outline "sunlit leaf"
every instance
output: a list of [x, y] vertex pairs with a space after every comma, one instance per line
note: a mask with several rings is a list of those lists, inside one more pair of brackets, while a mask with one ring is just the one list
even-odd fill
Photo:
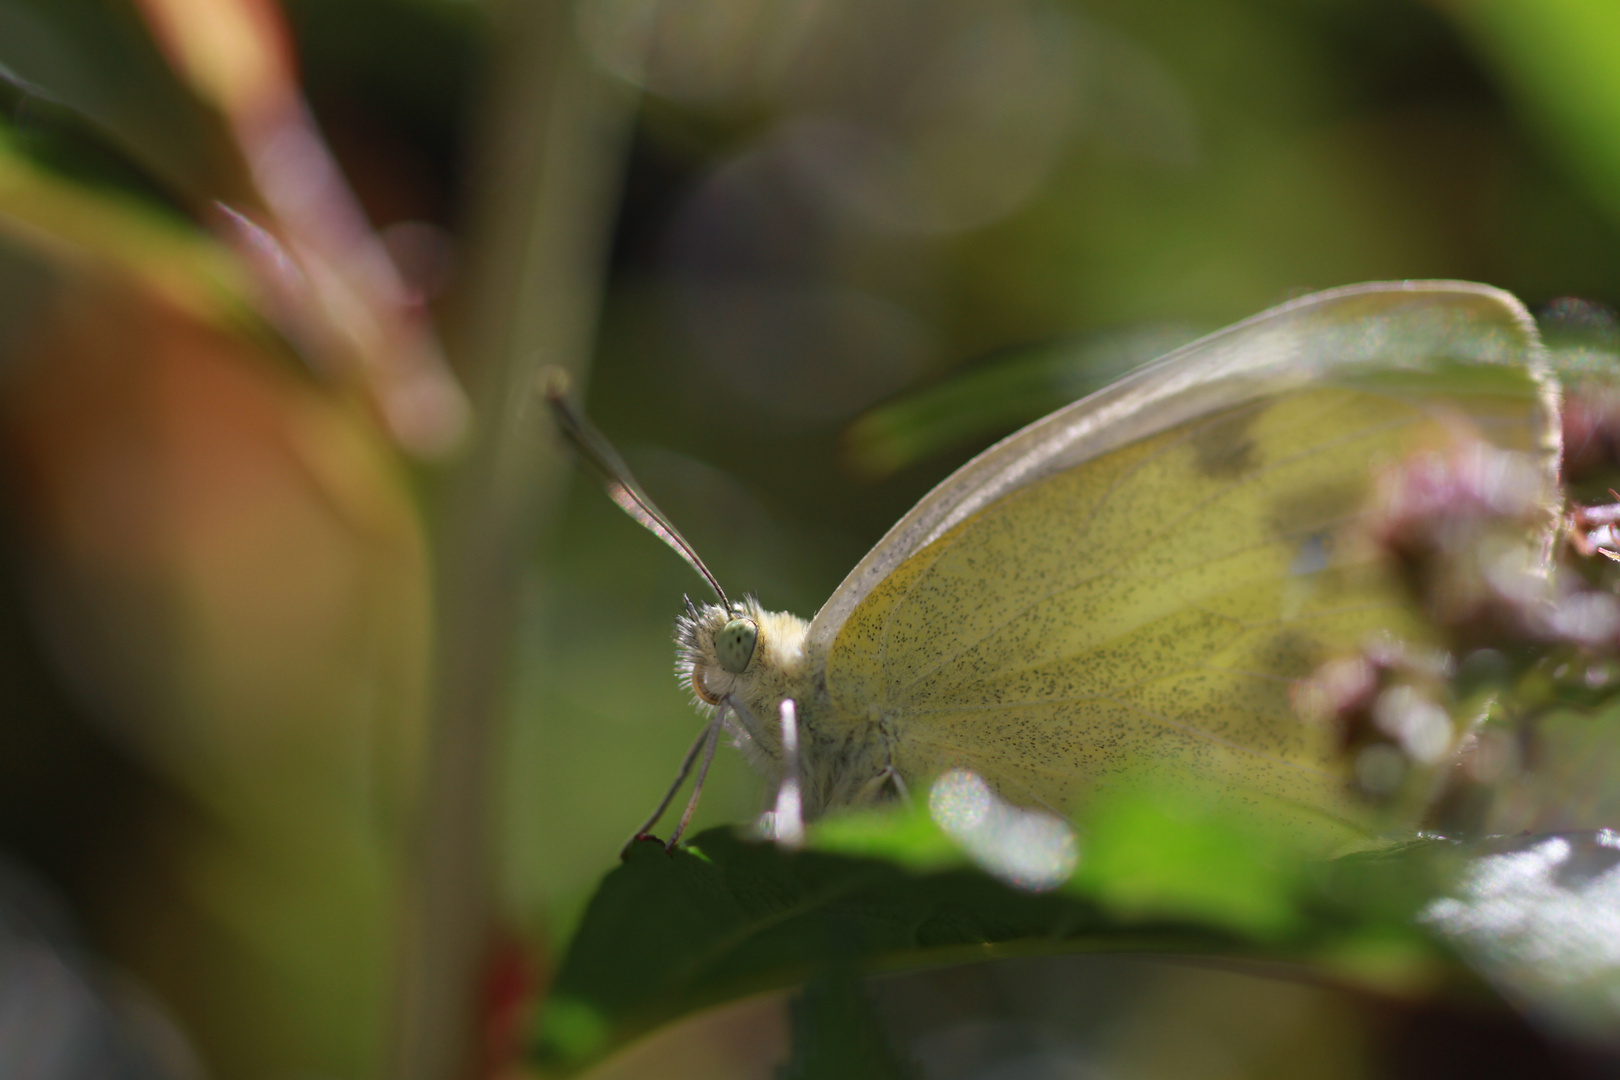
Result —
[[1119, 915], [1130, 918], [1181, 917], [1263, 939], [1284, 936], [1298, 929], [1302, 914], [1297, 906], [1307, 862], [1303, 850], [1282, 833], [1269, 834], [1210, 809], [1208, 802], [1179, 800], [1164, 791], [1128, 791], [1096, 806], [1087, 826], [1088, 842], [1071, 890], [1095, 898]]
[[1533, 1010], [1558, 1028], [1591, 1039], [1612, 1040], [1620, 1030], [1620, 835], [1606, 829], [1596, 833], [1542, 836], [1502, 844], [1502, 850], [1475, 858], [1452, 891], [1425, 907], [1420, 920], [1454, 943], [1509, 998]]

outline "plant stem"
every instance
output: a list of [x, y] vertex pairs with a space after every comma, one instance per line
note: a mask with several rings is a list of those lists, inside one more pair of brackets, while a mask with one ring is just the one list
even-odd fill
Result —
[[535, 545], [546, 507], [560, 491], [563, 458], [546, 450], [545, 414], [534, 388], [539, 367], [556, 363], [578, 377], [587, 367], [596, 331], [606, 259], [636, 101], [630, 89], [610, 81], [581, 51], [572, 23], [572, 5], [558, 0], [511, 0], [496, 15], [497, 66], [489, 100], [481, 174], [475, 179], [472, 257], [454, 349], [473, 393], [475, 431], [467, 455], [448, 478], [440, 501], [435, 705], [411, 859], [389, 1076], [397, 1080], [446, 1080], [473, 1075], [487, 1051], [479, 1043], [483, 991], [495, 929], [492, 757], [508, 681], [522, 564]]

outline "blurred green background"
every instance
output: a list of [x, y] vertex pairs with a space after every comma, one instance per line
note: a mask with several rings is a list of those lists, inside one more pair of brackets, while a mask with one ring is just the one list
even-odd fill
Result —
[[[432, 884], [488, 862], [492, 889], [461, 910], [490, 920], [531, 992], [625, 837], [663, 792], [698, 722], [673, 673], [672, 619], [702, 582], [610, 505], [552, 441], [528, 388], [537, 363], [562, 363], [583, 375], [589, 411], [728, 587], [808, 618], [871, 544], [931, 485], [991, 440], [1173, 345], [1306, 291], [1360, 280], [1441, 277], [1489, 281], [1538, 306], [1563, 296], [1620, 300], [1620, 12], [1599, 0], [1151, 0], [577, 0], [287, 0], [297, 79], [338, 166], [472, 396], [474, 435], [461, 457], [416, 453], [386, 407], [366, 408], [366, 381], [308, 362], [297, 315], [313, 301], [257, 264], [213, 208], [268, 205], [307, 241], [255, 155], [254, 117], [154, 43], [159, 8], [210, 27], [210, 11], [276, 12], [270, 1], [0, 0], [0, 66], [24, 95], [8, 104], [7, 151], [57, 168], [38, 190], [4, 171], [0, 215], [12, 222], [0, 272], [9, 480], [4, 661], [10, 701], [0, 842], [61, 892], [92, 947], [151, 986], [219, 1076], [360, 1077], [383, 1071], [401, 1014], [400, 942], [437, 917]], [[72, 181], [230, 250], [262, 283], [242, 293], [281, 339], [221, 301], [212, 329], [128, 298], [53, 244], [85, 219], [36, 195]], [[750, 818], [762, 795], [738, 757], [721, 755], [696, 826]], [[171, 257], [102, 230], [98, 244], [158, 279]], [[424, 840], [445, 805], [463, 807], [458, 832]], [[480, 848], [487, 796], [496, 839]], [[79, 125], [59, 140], [56, 109]]]
[[[646, 88], [628, 159], [589, 399], [592, 412], [731, 591], [755, 591], [766, 605], [810, 616], [857, 559], [928, 487], [989, 440], [1075, 396], [1090, 370], [1109, 373], [1296, 294], [1349, 281], [1446, 276], [1495, 283], [1536, 305], [1566, 294], [1611, 301], [1620, 287], [1615, 180], [1601, 152], [1604, 65], [1548, 58], [1556, 40], [1620, 42], [1620, 29], [1568, 26], [1527, 40], [1513, 20], [1599, 19], [1598, 10], [1471, 5], [1467, 22], [1436, 6], [1404, 3], [1266, 2], [1176, 4], [834, 3], [793, 8], [741, 0], [724, 4], [588, 6], [586, 41], [594, 55]], [[521, 910], [566, 913], [609, 861], [615, 837], [661, 787], [695, 729], [670, 674], [669, 623], [683, 591], [699, 597], [704, 586], [581, 480], [568, 495], [529, 582], [508, 776], [511, 874]], [[739, 761], [723, 757], [699, 820], [732, 821], [758, 810], [759, 793]]]

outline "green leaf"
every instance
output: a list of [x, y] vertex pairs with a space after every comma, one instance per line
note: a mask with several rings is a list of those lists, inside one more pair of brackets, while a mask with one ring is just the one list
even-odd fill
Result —
[[[543, 1018], [537, 1050], [540, 1063], [569, 1072], [638, 1034], [693, 1010], [759, 990], [796, 984], [835, 962], [870, 968], [988, 958], [1005, 949], [1077, 947], [1110, 925], [1095, 906], [1076, 896], [1021, 893], [969, 868], [917, 875], [888, 860], [807, 851], [787, 852], [772, 844], [746, 841], [724, 828], [701, 833], [693, 844], [702, 854], [649, 842], [632, 845], [624, 865], [608, 874], [592, 901], [557, 975], [553, 1000], [563, 1002], [564, 1019]], [[1149, 936], [1159, 947], [1207, 948], [1230, 940], [1225, 936], [1165, 926]], [[588, 1013], [602, 1019], [608, 1038], [584, 1038], [579, 1018]], [[897, 817], [896, 833], [916, 827]]]
[[898, 865], [916, 871], [928, 871], [967, 866], [971, 863], [960, 849], [939, 827], [927, 812], [918, 807], [908, 812], [896, 810], [836, 815], [812, 825], [809, 842], [816, 850], [858, 857], [890, 859]]
[[789, 1059], [777, 1072], [777, 1080], [844, 1080], [849, 1077], [860, 1077], [864, 1080], [910, 1080], [922, 1077], [918, 1067], [896, 1055], [881, 1021], [855, 973], [847, 968], [833, 968], [824, 975], [811, 979], [789, 1005], [792, 1028], [792, 1044]]
[[206, 322], [234, 327], [259, 322], [250, 276], [233, 253], [215, 240], [186, 212], [183, 201], [123, 152], [112, 138], [71, 109], [0, 73], [0, 233], [51, 262], [73, 266], [92, 265], [124, 274], [161, 299]]
[[6, 132], [10, 149], [44, 172], [82, 188], [110, 195], [115, 194], [154, 213], [195, 225], [181, 198], [125, 151], [112, 135], [81, 114], [0, 68], [0, 125]]
[[[1194, 813], [1161, 795], [1102, 803], [1087, 824], [1078, 873], [1064, 889], [1045, 893], [1021, 891], [973, 868], [921, 808], [837, 817], [811, 829], [810, 850], [790, 851], [719, 828], [698, 835], [693, 848], [666, 853], [660, 843], [640, 842], [601, 884], [560, 967], [534, 1048], [538, 1063], [556, 1074], [575, 1072], [651, 1029], [702, 1008], [755, 992], [859, 973], [1041, 953], [1134, 950], [1283, 958], [1315, 964], [1349, 982], [1386, 989], [1431, 983], [1436, 954], [1411, 923], [1411, 915], [1435, 893], [1430, 858], [1450, 858], [1454, 846], [1435, 841], [1329, 863], [1304, 857], [1298, 842], [1218, 813]], [[1371, 903], [1368, 895], [1401, 881], [1387, 902]]]
[[1300, 929], [1298, 900], [1304, 886], [1305, 853], [1286, 833], [1262, 831], [1205, 800], [1179, 799], [1157, 790], [1131, 790], [1095, 806], [1088, 824], [1090, 842], [1069, 889], [1092, 897], [1120, 916], [1137, 919], [1150, 916], [1187, 919], [1260, 939], [1277, 939]]
[[1186, 328], [1171, 326], [1149, 326], [1138, 329], [1013, 350], [987, 363], [865, 414], [850, 427], [845, 436], [845, 456], [850, 465], [865, 477], [880, 478], [953, 447], [1002, 435], [1100, 388], [1139, 365], [1160, 356], [1199, 336]]

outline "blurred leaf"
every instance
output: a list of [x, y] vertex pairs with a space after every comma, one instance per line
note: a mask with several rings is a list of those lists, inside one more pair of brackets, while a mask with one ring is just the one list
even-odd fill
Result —
[[191, 220], [185, 205], [141, 164], [126, 154], [113, 136], [86, 117], [0, 67], [0, 110], [15, 150], [46, 170], [85, 187], [124, 195], [160, 213], [166, 212], [180, 220]]
[[1502, 852], [1481, 856], [1469, 866], [1455, 890], [1427, 906], [1421, 920], [1458, 945], [1475, 966], [1512, 1001], [1529, 1008], [1560, 1029], [1588, 1039], [1610, 1041], [1620, 1034], [1620, 835], [1606, 829], [1596, 833], [1533, 837], [1504, 842]]
[[1444, 7], [1475, 34], [1499, 68], [1503, 79], [1518, 93], [1589, 189], [1613, 221], [1620, 221], [1620, 70], [1613, 62], [1614, 48], [1620, 37], [1620, 8], [1606, 0], [1480, 0]]
[[0, 66], [20, 84], [94, 122], [100, 137], [119, 147], [196, 208], [219, 196], [237, 202], [241, 193], [240, 167], [223, 145], [223, 124], [217, 115], [198, 101], [168, 65], [132, 3], [97, 0], [0, 0]]
[[792, 1026], [792, 1044], [789, 1059], [777, 1072], [777, 1080], [840, 1080], [852, 1076], [881, 1080], [905, 1080], [922, 1077], [919, 1069], [898, 1057], [888, 1039], [881, 1020], [855, 974], [840, 967], [809, 981], [789, 1006]]
[[1547, 711], [1521, 736], [1525, 753], [1533, 764], [1495, 794], [1488, 830], [1497, 835], [1541, 834], [1599, 827], [1620, 819], [1620, 701], [1611, 700], [1595, 708], [1557, 707]]
[[816, 850], [855, 857], [888, 859], [907, 869], [922, 872], [966, 867], [972, 864], [963, 852], [939, 827], [929, 813], [889, 811], [883, 812], [838, 815], [812, 824], [809, 841]]
[[876, 480], [957, 446], [973, 444], [1006, 433], [1101, 388], [1142, 363], [1157, 358], [1199, 336], [1191, 330], [1172, 326], [1147, 327], [1007, 352], [996, 360], [866, 413], [845, 432], [845, 460], [862, 476]]
[[271, 322], [323, 375], [362, 386], [398, 442], [419, 455], [442, 452], [458, 441], [467, 421], [467, 403], [440, 353], [420, 298], [407, 288], [327, 151], [297, 91], [279, 11], [266, 1], [150, 0], [142, 7], [174, 62], [197, 92], [226, 114], [230, 135], [217, 150], [224, 156], [239, 155], [239, 170], [253, 180], [242, 209], [216, 202], [209, 222], [236, 251], [211, 238], [194, 218], [205, 208], [185, 205], [93, 123], [0, 68], [0, 213], [13, 236], [53, 258], [101, 265], [130, 275], [150, 292], [205, 323], [231, 325]]
[[[23, 343], [9, 377], [3, 417], [19, 532], [52, 568], [48, 575], [16, 570], [29, 584], [30, 626], [78, 717], [141, 782], [100, 791], [71, 783], [51, 799], [91, 825], [70, 834], [59, 856], [95, 884], [96, 937], [182, 1016], [214, 1076], [299, 1072], [343, 1078], [375, 1073], [391, 981], [403, 843], [399, 830], [415, 802], [430, 641], [428, 549], [400, 463], [355, 401], [337, 397], [241, 334], [224, 333], [134, 287], [123, 273], [63, 274]], [[16, 769], [38, 768], [22, 746]]]
[[128, 274], [151, 293], [205, 323], [240, 325], [253, 311], [251, 283], [237, 260], [191, 221], [179, 201], [81, 116], [13, 81], [0, 79], [4, 118], [0, 122], [0, 228], [43, 255], [72, 264], [96, 266]]
[[1209, 801], [1178, 799], [1165, 791], [1128, 791], [1094, 806], [1087, 826], [1091, 840], [1069, 889], [1093, 897], [1123, 918], [1179, 917], [1264, 940], [1285, 936], [1299, 927], [1302, 914], [1297, 906], [1306, 864], [1303, 849], [1282, 833], [1269, 834], [1211, 808]]

